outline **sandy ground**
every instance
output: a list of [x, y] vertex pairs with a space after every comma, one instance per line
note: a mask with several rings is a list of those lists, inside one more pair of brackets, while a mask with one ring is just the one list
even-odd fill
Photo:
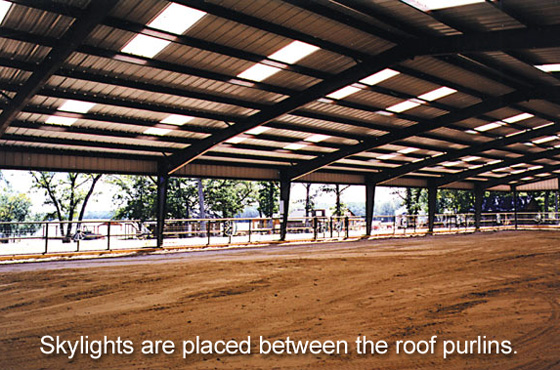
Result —
[[[11, 265], [0, 266], [0, 369], [85, 369], [89, 368], [122, 369], [184, 368], [217, 369], [317, 369], [560, 369], [560, 232], [503, 232], [366, 241], [137, 257], [90, 261]], [[130, 355], [105, 355], [95, 361], [87, 355], [46, 355], [41, 352], [41, 337], [48, 335], [74, 341], [87, 334], [89, 340], [122, 338], [133, 341], [135, 352]], [[259, 335], [271, 340], [346, 340], [349, 344], [349, 354], [257, 355]], [[181, 343], [197, 336], [207, 340], [244, 340], [251, 336], [253, 346], [251, 355], [181, 355]], [[455, 354], [442, 359], [443, 341], [476, 340], [479, 335], [487, 340], [510, 341], [515, 354]], [[436, 334], [435, 354], [395, 354], [397, 340], [417, 341], [429, 339]], [[388, 354], [357, 355], [354, 340], [364, 335], [373, 340], [386, 340], [389, 345]], [[142, 355], [141, 341], [171, 339], [178, 347], [174, 354]]]

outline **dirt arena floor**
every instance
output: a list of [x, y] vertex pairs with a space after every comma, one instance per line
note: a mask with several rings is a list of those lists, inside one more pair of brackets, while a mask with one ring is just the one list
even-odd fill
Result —
[[[333, 243], [145, 256], [101, 260], [0, 265], [0, 369], [162, 369], [166, 368], [239, 369], [560, 369], [560, 232], [502, 232]], [[96, 361], [84, 353], [69, 359], [68, 355], [42, 354], [41, 349], [53, 349], [40, 342], [45, 335], [73, 341], [87, 335], [89, 340], [117, 339], [133, 341], [134, 354], [104, 355]], [[268, 340], [346, 340], [349, 345], [349, 354], [257, 355], [259, 335]], [[245, 340], [251, 335], [251, 355], [182, 355], [182, 340], [193, 340], [197, 335], [203, 340]], [[511, 342], [513, 354], [452, 354], [443, 360], [443, 341], [477, 340], [480, 335], [480, 343], [491, 340]], [[396, 341], [428, 340], [435, 335], [435, 354], [396, 354]], [[178, 346], [173, 354], [143, 355], [140, 344], [146, 340], [171, 340]], [[357, 354], [355, 340], [359, 335], [375, 341], [385, 340], [389, 346], [387, 354]], [[476, 343], [471, 351], [479, 351]]]

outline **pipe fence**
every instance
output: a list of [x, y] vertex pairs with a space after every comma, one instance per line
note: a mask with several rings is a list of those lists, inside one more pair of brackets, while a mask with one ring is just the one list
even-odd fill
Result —
[[[156, 247], [156, 220], [85, 220], [74, 221], [0, 222], [0, 255], [67, 253], [94, 251], [133, 250]], [[280, 240], [281, 218], [275, 218], [173, 219], [165, 221], [163, 235], [163, 248], [196, 248], [276, 242]], [[351, 239], [364, 237], [366, 233], [366, 220], [362, 217], [345, 216], [321, 217], [311, 217], [289, 218], [287, 222], [286, 241], [310, 241]], [[500, 213], [481, 213], [480, 230], [547, 229], [560, 229], [560, 213], [554, 212], [498, 212]], [[372, 220], [370, 237], [398, 237], [429, 234], [428, 215], [375, 215]], [[433, 233], [458, 233], [475, 231], [475, 215], [470, 213], [458, 214], [435, 214]]]

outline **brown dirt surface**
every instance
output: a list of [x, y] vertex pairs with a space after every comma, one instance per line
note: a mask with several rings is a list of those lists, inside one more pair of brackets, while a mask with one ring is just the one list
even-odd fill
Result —
[[[166, 368], [223, 369], [560, 369], [560, 232], [536, 231], [532, 232], [500, 232], [332, 243], [144, 256], [84, 261], [68, 261], [0, 266], [0, 369], [162, 369]], [[47, 335], [73, 341], [87, 335], [90, 340], [122, 338], [133, 341], [135, 352], [130, 355], [105, 355], [96, 361], [82, 354], [69, 359], [67, 355], [41, 354], [41, 337]], [[346, 340], [349, 344], [349, 354], [257, 355], [259, 335], [270, 340]], [[182, 357], [181, 342], [198, 336], [207, 340], [244, 340], [250, 335], [254, 346], [251, 355], [190, 355]], [[442, 359], [443, 340], [461, 341], [476, 340], [478, 336], [486, 336], [486, 340], [511, 341], [515, 354], [454, 354]], [[436, 354], [395, 354], [395, 340], [427, 340], [435, 334], [437, 338]], [[356, 355], [355, 338], [364, 335], [373, 340], [386, 340], [390, 346], [387, 354]], [[175, 354], [143, 355], [140, 344], [146, 340], [173, 340], [178, 346]]]

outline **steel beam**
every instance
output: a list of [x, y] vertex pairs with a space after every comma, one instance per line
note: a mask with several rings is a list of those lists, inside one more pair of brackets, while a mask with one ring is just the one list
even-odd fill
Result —
[[500, 185], [504, 185], [522, 178], [537, 175], [546, 172], [551, 172], [560, 170], [560, 165], [554, 165], [552, 166], [545, 166], [541, 169], [533, 170], [524, 172], [519, 174], [511, 175], [481, 183], [482, 186], [486, 189], [496, 186]]
[[560, 154], [560, 148], [553, 148], [541, 152], [531, 153], [517, 158], [505, 159], [498, 163], [487, 165], [474, 169], [467, 170], [452, 174], [447, 175], [435, 180], [437, 186], [441, 187], [450, 183], [463, 180], [469, 177], [472, 177], [485, 172], [504, 167], [506, 167], [520, 163], [525, 163], [535, 161], [535, 160], [551, 158]]
[[397, 132], [371, 138], [366, 138], [359, 144], [342, 149], [338, 151], [320, 156], [315, 159], [293, 168], [288, 174], [289, 178], [293, 179], [297, 179], [303, 176], [346, 157], [384, 145], [418, 135], [450, 124], [468, 118], [501, 108], [520, 101], [527, 100], [538, 95], [535, 90], [527, 90], [523, 91], [517, 91], [501, 96], [495, 97], [469, 107], [445, 114], [429, 120], [424, 120]]
[[116, 0], [97, 0], [90, 3], [85, 14], [73, 23], [60, 40], [56, 47], [52, 48], [49, 53], [38, 67], [22, 86], [14, 98], [10, 101], [10, 105], [0, 113], [0, 136], [4, 133], [9, 125], [29, 102], [35, 94], [47, 81], [63, 64], [66, 60], [86, 38], [91, 32], [103, 19], [108, 14], [115, 4]]
[[375, 57], [369, 59], [367, 62], [358, 64], [337, 75], [333, 78], [325, 80], [296, 95], [284, 100], [268, 109], [255, 114], [243, 121], [229, 127], [189, 148], [182, 153], [170, 157], [170, 163], [169, 172], [172, 173], [189, 163], [216, 145], [250, 129], [264, 124], [293, 111], [311, 102], [360, 79], [368, 76], [385, 68], [390, 65], [406, 59], [412, 55], [412, 49], [394, 48], [382, 53]]
[[532, 129], [520, 134], [505, 137], [481, 144], [470, 146], [464, 149], [449, 151], [445, 154], [439, 156], [431, 157], [425, 159], [417, 162], [407, 164], [397, 168], [388, 170], [372, 176], [374, 180], [381, 183], [408, 174], [426, 167], [435, 165], [442, 162], [455, 160], [459, 158], [480, 153], [489, 150], [501, 148], [508, 145], [529, 140], [533, 138], [552, 134], [560, 131], [560, 122], [555, 124], [538, 129]]

